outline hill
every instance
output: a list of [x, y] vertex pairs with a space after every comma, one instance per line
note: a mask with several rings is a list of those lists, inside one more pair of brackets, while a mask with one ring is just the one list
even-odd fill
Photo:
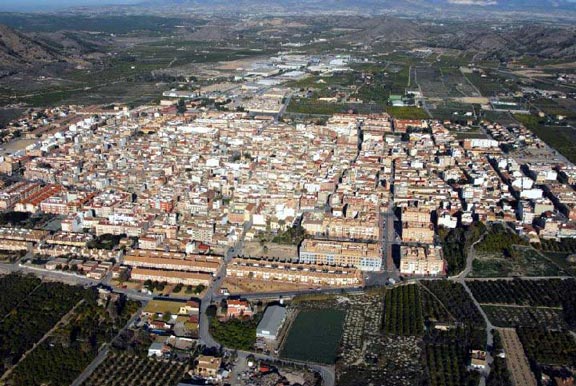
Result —
[[0, 67], [5, 68], [14, 68], [23, 66], [29, 66], [41, 63], [48, 63], [64, 59], [58, 52], [44, 43], [32, 39], [4, 25], [0, 25]]
[[477, 58], [492, 59], [506, 59], [517, 56], [528, 55], [542, 58], [557, 59], [569, 59], [576, 58], [576, 27], [555, 27], [543, 25], [532, 25], [530, 26], [523, 26], [506, 30], [475, 29], [471, 28], [467, 31], [449, 32], [438, 36], [434, 36], [430, 44], [434, 46], [464, 50], [477, 54]]

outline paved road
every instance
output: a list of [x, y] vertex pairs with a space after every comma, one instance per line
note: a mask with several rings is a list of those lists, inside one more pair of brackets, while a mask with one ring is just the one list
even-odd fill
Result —
[[[239, 297], [248, 300], [271, 299], [289, 299], [301, 295], [328, 294], [357, 294], [363, 292], [365, 288], [359, 287], [347, 287], [343, 288], [322, 288], [311, 290], [287, 291], [279, 292], [235, 294], [231, 297]], [[212, 301], [217, 302], [229, 297], [219, 294], [212, 297]]]
[[30, 273], [47, 280], [54, 280], [70, 284], [85, 285], [89, 286], [93, 285], [97, 285], [101, 282], [89, 278], [71, 273], [58, 271], [51, 271], [41, 268], [34, 267], [26, 265], [14, 264], [0, 263], [0, 271], [8, 273], [20, 272], [23, 273]]
[[228, 249], [224, 257], [224, 261], [220, 269], [215, 276], [214, 280], [208, 288], [201, 299], [199, 325], [199, 343], [204, 345], [207, 347], [220, 347], [220, 344], [213, 339], [209, 331], [209, 322], [206, 311], [213, 302], [221, 301], [224, 297], [215, 293], [220, 287], [225, 277], [227, 264], [242, 251], [244, 235], [247, 229], [245, 226], [243, 233], [234, 247]]
[[[486, 326], [486, 347], [493, 347], [493, 331], [495, 327], [492, 324], [484, 311], [466, 283], [466, 277], [472, 270], [473, 262], [476, 257], [475, 250], [475, 246], [483, 240], [488, 233], [487, 230], [478, 240], [471, 245], [467, 255], [466, 265], [463, 271], [459, 274], [449, 279], [451, 280], [460, 283], [468, 294], [484, 319]], [[491, 365], [493, 362], [493, 358], [489, 350], [486, 350], [487, 354], [486, 361], [488, 365], [485, 370], [481, 372], [482, 376], [479, 381], [479, 386], [485, 386], [491, 370]]]
[[292, 97], [292, 93], [291, 93], [286, 96], [285, 102], [282, 106], [279, 112], [276, 117], [276, 121], [277, 120], [283, 116], [291, 101]]

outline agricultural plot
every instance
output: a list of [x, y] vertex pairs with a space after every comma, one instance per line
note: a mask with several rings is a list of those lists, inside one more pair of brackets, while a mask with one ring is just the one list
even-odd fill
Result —
[[482, 96], [491, 97], [497, 96], [498, 94], [507, 92], [507, 88], [501, 79], [488, 75], [484, 77], [479, 73], [471, 73], [465, 75], [468, 80], [479, 90]]
[[572, 145], [576, 139], [576, 131], [572, 127], [562, 126], [547, 126], [544, 121], [534, 116], [516, 114], [514, 117], [517, 121], [524, 125], [535, 134], [550, 146], [566, 157], [572, 162], [576, 162], [576, 148]]
[[412, 336], [383, 336], [380, 326], [382, 325], [384, 304], [382, 294], [376, 292], [362, 295], [349, 297], [348, 306], [344, 326], [344, 332], [340, 348], [339, 359], [336, 366], [338, 385], [355, 386], [361, 384], [384, 384], [392, 386], [410, 386], [416, 384], [422, 376], [424, 370], [420, 360], [422, 352], [420, 338]]
[[501, 252], [483, 249], [482, 246], [478, 246], [479, 253], [477, 254], [477, 258], [473, 263], [473, 269], [469, 277], [506, 277], [529, 276], [539, 277], [544, 276], [560, 276], [566, 274], [563, 270], [535, 249], [529, 246], [511, 245]]
[[399, 119], [429, 119], [429, 116], [425, 110], [417, 107], [404, 107], [386, 106], [385, 110], [394, 118]]
[[103, 344], [110, 341], [127, 322], [139, 306], [137, 302], [120, 300], [110, 302], [107, 307], [99, 306], [97, 302], [97, 295], [95, 291], [91, 291], [61, 322], [57, 329], [23, 359], [18, 364], [10, 375], [7, 383], [11, 385], [67, 385], [72, 383], [97, 355]]
[[301, 99], [293, 98], [290, 103], [287, 109], [287, 113], [293, 114], [312, 115], [322, 115], [329, 116], [338, 113], [347, 112], [347, 105], [343, 104], [324, 102], [312, 99]]
[[422, 301], [422, 311], [426, 322], [438, 322], [445, 323], [454, 321], [454, 319], [447, 310], [434, 296], [431, 292], [424, 287], [420, 292], [420, 294]]
[[[486, 382], [486, 386], [513, 386], [509, 366], [507, 366], [507, 360], [511, 362], [513, 353], [511, 353], [509, 348], [508, 353], [508, 358], [503, 358], [498, 355], [494, 355], [490, 374]], [[494, 352], [498, 354], [504, 350], [502, 339], [501, 330], [494, 330], [493, 337], [494, 337], [493, 346]]]
[[440, 120], [448, 120], [465, 123], [469, 119], [474, 119], [480, 109], [475, 105], [449, 101], [448, 99], [443, 101], [435, 101], [428, 104], [428, 106], [433, 117]]
[[384, 318], [383, 329], [385, 334], [399, 335], [404, 336], [418, 336], [422, 334], [424, 325], [423, 322], [422, 310], [419, 287], [416, 284], [412, 285], [401, 286], [386, 292], [384, 300]]
[[1, 277], [0, 278], [0, 316], [3, 318], [28, 295], [41, 284], [41, 280], [33, 276], [26, 276], [26, 277], [16, 274], [11, 274]]
[[256, 332], [257, 326], [262, 316], [262, 312], [250, 318], [246, 319], [233, 318], [226, 321], [220, 321], [217, 317], [210, 318], [209, 326], [211, 335], [213, 336], [216, 341], [227, 347], [244, 350], [252, 350], [256, 341]]
[[0, 356], [3, 360], [0, 366], [0, 372], [4, 373], [10, 366], [16, 365], [24, 353], [29, 349], [83, 298], [89, 294], [89, 290], [79, 287], [74, 287], [59, 283], [43, 283], [39, 285], [36, 279], [24, 278], [23, 280], [32, 282], [22, 284], [21, 289], [32, 286], [33, 290], [16, 300], [8, 294], [11, 290], [7, 291], [7, 296], [3, 299], [6, 303], [1, 308], [10, 310], [3, 317], [0, 323]]
[[561, 99], [556, 99], [540, 98], [534, 102], [534, 105], [548, 115], [557, 116], [559, 115], [567, 118], [572, 119], [576, 118], [576, 106], [573, 106], [565, 101]]
[[[530, 368], [530, 364], [524, 350], [521, 342], [515, 329], [498, 329], [494, 337], [495, 349], [503, 348], [506, 355], [506, 360], [496, 357], [494, 363], [494, 369], [491, 373], [487, 383], [490, 386], [518, 385], [527, 386], [537, 386], [535, 377]], [[497, 383], [498, 380], [502, 380], [502, 383]], [[503, 368], [505, 364], [507, 371]]]
[[106, 359], [89, 378], [82, 386], [126, 386], [149, 385], [167, 385], [165, 386], [177, 385], [188, 369], [188, 365], [180, 362], [142, 357], [121, 353], [111, 352]]
[[558, 331], [549, 331], [533, 329], [518, 329], [517, 332], [529, 359], [541, 365], [576, 366], [576, 343], [573, 336], [570, 333]]
[[416, 79], [414, 80], [421, 88], [424, 96], [428, 98], [441, 98], [458, 97], [463, 96], [459, 93], [454, 94], [456, 95], [451, 94], [449, 87], [444, 82], [439, 68], [431, 67], [417, 67], [415, 71]]
[[291, 327], [285, 342], [281, 353], [281, 357], [305, 361], [309, 361], [330, 364], [335, 362], [338, 348], [342, 334], [345, 315], [345, 311], [326, 309], [306, 309], [299, 312]]
[[549, 279], [547, 280], [496, 280], [490, 281], [470, 280], [466, 283], [473, 293], [475, 298], [479, 303], [490, 304], [511, 304], [550, 307], [560, 307], [566, 299], [574, 299], [576, 296], [576, 280], [572, 279], [560, 280], [562, 279]]
[[509, 112], [491, 111], [482, 111], [482, 116], [487, 120], [491, 122], [495, 122], [500, 124], [504, 126], [510, 126], [518, 123]]
[[546, 308], [498, 306], [482, 306], [490, 321], [497, 327], [525, 327], [546, 329], [553, 330], [561, 330], [567, 327], [566, 322], [564, 321], [561, 308]]
[[358, 363], [348, 367], [337, 367], [337, 384], [343, 386], [372, 385], [403, 386], [411, 386], [417, 384], [422, 377], [424, 370], [421, 360], [422, 352], [421, 339], [409, 335], [409, 337], [381, 337], [365, 345], [366, 356], [358, 358]]
[[457, 321], [475, 327], [484, 327], [483, 319], [475, 305], [461, 284], [448, 281], [430, 281], [422, 283], [435, 295], [435, 297], [445, 305], [447, 309], [454, 317]]
[[455, 385], [468, 385], [477, 384], [479, 378], [479, 374], [475, 372], [467, 370], [470, 346], [464, 331], [456, 330], [445, 332], [435, 332], [430, 336], [425, 339], [425, 360], [428, 371], [428, 375], [427, 384], [432, 386]]
[[416, 77], [415, 81], [420, 86], [425, 97], [442, 99], [464, 97], [476, 97], [481, 96], [475, 88], [470, 84], [457, 67], [442, 67], [431, 66], [427, 67], [416, 67]]

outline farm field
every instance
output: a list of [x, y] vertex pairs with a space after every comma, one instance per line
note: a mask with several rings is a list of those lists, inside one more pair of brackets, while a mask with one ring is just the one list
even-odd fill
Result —
[[20, 361], [8, 378], [7, 385], [39, 385], [43, 384], [66, 385], [72, 383], [97, 355], [100, 348], [109, 341], [122, 329], [139, 306], [139, 302], [127, 301], [121, 298], [115, 301], [110, 301], [107, 307], [101, 306], [97, 303], [97, 294], [95, 290], [86, 290], [90, 292], [77, 305], [45, 340], [34, 348], [24, 359]]
[[344, 331], [339, 352], [339, 357], [336, 367], [338, 385], [347, 386], [356, 386], [360, 384], [385, 384], [391, 386], [411, 386], [421, 378], [424, 371], [421, 361], [422, 351], [420, 337], [410, 336], [384, 335], [381, 330], [384, 311], [383, 292], [375, 291], [362, 295], [349, 297], [344, 325]]
[[551, 307], [560, 307], [566, 299], [573, 299], [576, 295], [576, 280], [572, 279], [522, 280], [494, 280], [488, 281], [472, 280], [468, 280], [467, 284], [473, 293], [478, 302], [486, 304], [510, 304]]
[[502, 80], [489, 75], [482, 77], [480, 73], [469, 73], [464, 76], [480, 91], [483, 96], [489, 97], [493, 97], [498, 95], [498, 94], [506, 92], [507, 88], [504, 84]]
[[470, 347], [462, 332], [450, 332], [438, 332], [425, 339], [425, 360], [428, 371], [428, 384], [432, 386], [457, 385], [468, 385], [477, 384], [479, 377], [479, 373], [467, 371], [468, 355]]
[[386, 292], [384, 300], [384, 319], [383, 328], [385, 334], [389, 334], [407, 336], [413, 335], [417, 336], [422, 334], [424, 325], [423, 321], [421, 300], [420, 293], [420, 288], [414, 284], [399, 287]]
[[539, 252], [533, 248], [528, 246], [514, 245], [506, 248], [502, 254], [495, 251], [477, 252], [477, 258], [473, 263], [473, 269], [469, 277], [505, 277], [532, 276], [536, 277], [547, 276], [561, 276], [565, 274], [563, 270]]
[[340, 310], [322, 309], [306, 309], [299, 312], [291, 327], [285, 342], [281, 353], [281, 357], [305, 361], [310, 361], [331, 364], [336, 361], [337, 350], [342, 336], [345, 312]]
[[83, 384], [83, 386], [98, 386], [102, 385], [111, 386], [120, 386], [143, 385], [145, 384], [170, 386], [177, 385], [190, 366], [183, 363], [167, 360], [143, 357], [122, 353], [112, 352], [91, 376]]
[[416, 73], [416, 81], [421, 88], [424, 95], [429, 98], [442, 98], [475, 97], [481, 96], [477, 91], [464, 77], [458, 67], [444, 67], [430, 66], [428, 67], [417, 67], [415, 71]]
[[523, 345], [527, 355], [530, 360], [536, 362], [540, 365], [576, 366], [576, 342], [573, 336], [569, 332], [555, 331], [549, 331], [533, 329], [517, 329], [518, 335]]
[[210, 332], [214, 339], [224, 346], [236, 349], [247, 350], [252, 350], [256, 340], [256, 332], [257, 326], [262, 316], [262, 312], [248, 319], [233, 318], [226, 321], [221, 321], [214, 317], [210, 319]]
[[33, 346], [65, 315], [79, 302], [91, 292], [81, 287], [74, 287], [59, 283], [41, 283], [36, 278], [8, 275], [0, 279], [0, 287], [10, 285], [10, 290], [6, 291], [0, 300], [0, 308], [6, 311], [0, 322], [0, 336], [4, 337], [0, 341], [0, 356], [3, 360], [0, 366], [1, 373], [18, 364], [24, 353]]
[[[515, 329], [498, 329], [494, 339], [497, 347], [501, 345], [507, 354], [504, 364], [501, 358], [495, 357], [496, 374], [500, 374], [499, 378], [503, 381], [505, 385], [511, 385], [510, 381], [513, 381], [515, 385], [535, 386], [537, 384], [535, 377], [530, 368], [530, 365], [521, 342]], [[507, 365], [504, 369], [500, 366]], [[503, 371], [507, 368], [508, 371]]]
[[399, 119], [429, 119], [429, 117], [425, 110], [417, 107], [402, 107], [386, 106], [385, 110], [394, 118]]
[[556, 99], [540, 98], [534, 102], [534, 105], [545, 113], [549, 115], [557, 116], [559, 115], [567, 118], [572, 119], [576, 118], [576, 106], [573, 105], [569, 99]]
[[484, 328], [484, 323], [480, 313], [467, 293], [461, 284], [447, 281], [430, 281], [423, 283], [426, 287], [438, 300], [442, 302], [456, 320], [467, 325], [477, 328]]
[[482, 307], [493, 324], [498, 327], [526, 327], [559, 330], [566, 328], [566, 324], [563, 317], [561, 308], [547, 308], [525, 307], [503, 306], [494, 306], [484, 305]]

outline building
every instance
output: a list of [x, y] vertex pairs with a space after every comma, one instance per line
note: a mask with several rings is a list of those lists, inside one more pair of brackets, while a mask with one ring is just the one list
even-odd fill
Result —
[[227, 318], [251, 317], [253, 314], [253, 310], [249, 302], [245, 300], [234, 300], [232, 299], [227, 301], [227, 310], [226, 314]]
[[166, 353], [170, 351], [168, 347], [163, 343], [159, 342], [153, 342], [148, 349], [148, 357], [161, 357]]
[[402, 246], [401, 249], [400, 272], [404, 275], [431, 276], [443, 275], [445, 272], [445, 261], [444, 261], [441, 247], [437, 246], [420, 246], [416, 247], [410, 246]]
[[273, 281], [297, 283], [317, 285], [321, 286], [348, 287], [359, 286], [363, 284], [363, 279], [361, 271], [356, 268], [351, 268], [302, 263], [282, 262], [272, 262], [264, 260], [241, 258], [234, 258], [232, 262], [227, 266], [227, 275], [235, 277], [267, 281]]
[[0, 190], [0, 210], [4, 210], [12, 208], [16, 203], [27, 198], [37, 192], [42, 188], [40, 184], [21, 181]]
[[134, 250], [125, 256], [123, 263], [130, 266], [137, 267], [141, 267], [177, 271], [200, 272], [215, 273], [220, 269], [220, 260], [196, 259], [184, 259], [173, 256], [176, 255], [180, 255], [171, 253], [139, 250]]
[[40, 210], [42, 202], [59, 193], [63, 190], [63, 187], [60, 185], [49, 184], [35, 192], [27, 197], [22, 199], [16, 204], [14, 209], [17, 211], [24, 212], [34, 213]]
[[149, 280], [170, 283], [168, 284], [199, 285], [208, 286], [212, 279], [212, 275], [207, 273], [200, 273], [180, 271], [156, 270], [152, 269], [140, 268], [134, 267], [131, 272], [131, 279], [138, 281], [144, 281]]
[[257, 338], [261, 338], [269, 340], [276, 340], [283, 324], [285, 320], [287, 312], [285, 308], [281, 306], [269, 306], [266, 310], [260, 322], [257, 327], [257, 331], [256, 334]]
[[381, 269], [382, 265], [382, 259], [378, 243], [350, 242], [323, 240], [305, 239], [300, 246], [299, 259], [300, 263], [334, 265], [339, 266], [352, 266], [364, 271], [377, 271]]
[[485, 369], [487, 365], [486, 352], [481, 350], [471, 350], [471, 362], [470, 366], [475, 369], [479, 370], [483, 370]]
[[198, 362], [195, 369], [195, 373], [203, 377], [210, 377], [215, 378], [217, 375], [219, 370], [222, 363], [222, 358], [215, 357], [211, 356], [200, 355], [198, 358]]

